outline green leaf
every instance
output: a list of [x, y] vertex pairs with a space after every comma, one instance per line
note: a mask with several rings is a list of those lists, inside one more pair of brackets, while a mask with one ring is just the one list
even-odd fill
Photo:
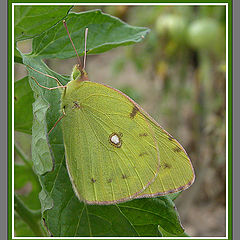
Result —
[[14, 180], [14, 189], [17, 190], [18, 190], [25, 186], [27, 182], [29, 182], [32, 177], [31, 169], [27, 166], [25, 165], [15, 164], [14, 169], [14, 176], [16, 180], [15, 182]]
[[32, 122], [33, 118], [32, 109], [32, 105], [34, 101], [33, 92], [28, 82], [28, 77], [24, 77], [24, 78], [14, 83], [14, 127], [16, 131], [24, 132], [25, 133], [31, 134], [32, 130]]
[[16, 214], [15, 213], [14, 220], [14, 228], [15, 236], [18, 237], [23, 237], [21, 236], [28, 237], [32, 237], [30, 236], [34, 237], [35, 235], [35, 234], [27, 224]]
[[[48, 137], [47, 133], [53, 126], [59, 118], [60, 92], [56, 90], [50, 92], [38, 86], [37, 85], [32, 78], [29, 78], [29, 82], [31, 87], [35, 93], [34, 95], [35, 101], [33, 104], [33, 114], [32, 137], [32, 156], [34, 168], [35, 172], [40, 175], [52, 170], [55, 157], [53, 152], [50, 149]], [[57, 77], [62, 83], [64, 86], [67, 82], [67, 79], [50, 70], [40, 59], [36, 58], [27, 57], [24, 55], [22, 55], [24, 64], [28, 65], [41, 72], [53, 76]], [[56, 86], [56, 81], [53, 79], [38, 73], [30, 68], [28, 67], [29, 72], [29, 76], [35, 77], [38, 82], [44, 86], [51, 87]], [[61, 132], [59, 128], [58, 130], [60, 135], [53, 135], [57, 139], [61, 139]], [[50, 108], [50, 102], [55, 104], [56, 107]]]
[[[64, 160], [62, 160], [56, 169], [56, 173], [50, 173], [42, 177], [46, 190], [53, 201], [53, 208], [44, 212], [44, 216], [49, 229], [54, 236], [158, 236], [157, 228], [159, 224], [173, 234], [181, 234], [183, 231], [173, 204], [167, 197], [163, 197], [155, 199], [139, 199], [116, 205], [103, 206], [93, 205], [86, 205], [77, 199], [73, 191], [69, 180], [67, 171]], [[42, 200], [42, 204], [45, 200], [46, 198]]]
[[[180, 223], [178, 214], [176, 211], [174, 203], [166, 196], [162, 197], [141, 199], [134, 200], [122, 204], [118, 204], [122, 212], [129, 220], [134, 226], [142, 227], [146, 227], [149, 225], [153, 225], [157, 228], [156, 224], [161, 226], [164, 229], [176, 235], [181, 234], [183, 230]], [[145, 231], [143, 235], [147, 236]]]
[[169, 194], [168, 197], [173, 201], [183, 192], [177, 192], [175, 193]]
[[160, 226], [158, 227], [159, 231], [160, 232], [162, 237], [191, 237], [188, 235], [184, 232], [183, 232], [180, 234], [175, 235], [177, 234], [173, 234], [167, 231]]
[[40, 202], [38, 196], [39, 193], [41, 189], [38, 179], [37, 175], [35, 175], [33, 171], [29, 166], [25, 165], [23, 165], [15, 164], [14, 169], [14, 177], [15, 181], [14, 182], [14, 190], [20, 190], [28, 184], [31, 184], [27, 187], [31, 188], [26, 193], [19, 195], [19, 196], [24, 203], [31, 209], [40, 209]]
[[24, 5], [20, 6], [14, 6], [14, 22], [15, 42], [35, 37], [36, 36], [49, 28], [54, 25], [66, 16], [66, 15], [71, 8], [71, 6], [27, 6]]
[[[112, 16], [103, 13], [99, 10], [98, 10], [79, 13], [70, 13], [66, 18], [67, 25], [72, 39], [79, 55], [83, 55], [84, 51], [84, 33], [86, 28], [88, 28], [88, 33], [87, 46], [88, 54], [95, 54], [104, 52], [116, 47], [140, 42], [150, 30], [147, 28], [131, 26]], [[55, 26], [41, 34], [41, 35], [33, 39], [33, 51], [31, 55], [36, 57], [37, 56], [43, 58], [57, 58], [64, 59], [77, 56], [76, 55], [71, 44], [65, 28], [64, 27], [62, 21], [55, 25]]]

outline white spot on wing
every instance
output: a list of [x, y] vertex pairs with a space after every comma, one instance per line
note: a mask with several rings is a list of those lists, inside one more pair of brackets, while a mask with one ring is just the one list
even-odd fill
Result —
[[120, 140], [118, 136], [117, 135], [113, 135], [110, 140], [111, 142], [117, 145], [120, 143]]
[[120, 135], [116, 133], [112, 133], [109, 137], [109, 140], [110, 144], [118, 148], [120, 148], [122, 144], [122, 141], [121, 139], [122, 133], [120, 137]]

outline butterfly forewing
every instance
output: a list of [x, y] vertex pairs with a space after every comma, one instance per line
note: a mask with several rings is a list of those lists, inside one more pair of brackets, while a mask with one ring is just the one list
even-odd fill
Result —
[[[160, 166], [159, 150], [154, 131], [154, 127], [144, 114], [140, 111], [138, 106], [132, 101], [118, 91], [100, 84], [84, 81], [79, 88], [64, 96], [63, 103], [66, 115], [63, 119], [63, 133], [66, 152], [67, 164], [70, 177], [76, 193], [79, 198], [89, 203], [96, 204], [109, 204], [129, 200], [140, 194], [153, 183], [157, 176]], [[162, 184], [161, 189], [165, 187]]]

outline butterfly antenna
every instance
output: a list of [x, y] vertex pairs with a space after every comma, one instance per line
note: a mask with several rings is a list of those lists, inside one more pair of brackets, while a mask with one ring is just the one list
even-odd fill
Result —
[[79, 64], [81, 69], [84, 69], [82, 67], [82, 63], [80, 58], [75, 47], [70, 35], [67, 25], [65, 20], [63, 20], [63, 23], [66, 30], [69, 38], [74, 49], [78, 59]]
[[85, 44], [84, 57], [84, 64], [83, 68], [84, 70], [86, 66], [86, 62], [87, 50], [87, 42], [88, 28], [86, 28], [85, 31]]

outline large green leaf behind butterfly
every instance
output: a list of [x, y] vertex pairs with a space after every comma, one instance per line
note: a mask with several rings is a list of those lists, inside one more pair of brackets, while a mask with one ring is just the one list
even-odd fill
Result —
[[72, 79], [67, 85], [62, 95], [61, 109], [64, 114], [62, 121], [62, 126], [68, 171], [75, 193], [79, 199], [89, 204], [112, 204], [130, 200], [134, 198], [149, 197], [164, 195], [186, 189], [193, 183], [195, 177], [192, 165], [185, 151], [179, 143], [165, 131], [137, 104], [131, 99], [121, 92], [108, 86], [88, 81], [87, 73], [78, 65], [73, 68]]

